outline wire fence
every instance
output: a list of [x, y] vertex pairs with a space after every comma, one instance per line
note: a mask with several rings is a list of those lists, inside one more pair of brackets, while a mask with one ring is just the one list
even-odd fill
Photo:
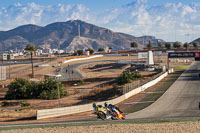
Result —
[[6, 80], [6, 66], [0, 66], [0, 82], [2, 80]]
[[137, 80], [131, 83], [129, 83], [123, 86], [123, 94], [125, 94], [139, 87], [140, 86], [141, 86], [157, 78], [163, 74], [165, 72], [161, 72], [159, 73], [158, 73], [152, 76], [147, 78], [144, 80]]
[[123, 86], [123, 94], [125, 94], [133, 90], [134, 89], [138, 88], [140, 85], [140, 80], [136, 80], [138, 81], [135, 81], [132, 83], [127, 84]]

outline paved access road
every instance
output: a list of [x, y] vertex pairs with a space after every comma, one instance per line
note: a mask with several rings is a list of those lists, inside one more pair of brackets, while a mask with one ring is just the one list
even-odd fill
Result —
[[190, 66], [177, 80], [159, 99], [148, 107], [140, 111], [127, 115], [127, 119], [141, 119], [162, 118], [166, 118], [185, 117], [193, 117], [200, 116], [199, 104], [200, 100], [200, 79], [199, 75], [200, 71], [200, 62], [193, 62]]

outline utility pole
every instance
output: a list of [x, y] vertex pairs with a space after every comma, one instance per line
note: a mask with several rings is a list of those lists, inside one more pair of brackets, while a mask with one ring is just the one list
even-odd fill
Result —
[[11, 56], [10, 51], [7, 56], [7, 60], [9, 64], [9, 79], [11, 79], [11, 73], [10, 70], [11, 72], [10, 66], [10, 62]]
[[61, 106], [60, 101], [60, 93], [59, 80], [61, 76], [60, 74], [56, 76], [56, 80], [58, 81], [57, 85], [58, 95], [58, 108], [62, 107]]

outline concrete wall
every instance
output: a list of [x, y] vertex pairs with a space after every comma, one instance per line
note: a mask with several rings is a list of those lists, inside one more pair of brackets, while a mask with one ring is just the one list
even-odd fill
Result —
[[103, 57], [103, 55], [96, 55], [92, 56], [83, 58], [80, 58], [72, 59], [64, 61], [64, 63], [69, 63], [70, 62], [84, 60], [91, 59], [101, 57]]
[[[93, 109], [92, 104], [84, 104], [86, 105], [73, 106], [69, 107], [57, 108], [51, 109], [37, 110], [37, 120], [40, 119], [54, 117], [65, 115], [67, 115], [79, 113], [90, 111], [94, 110]], [[98, 104], [102, 104], [103, 106], [104, 102], [115, 104], [119, 103], [132, 96], [139, 93], [152, 86], [159, 82], [161, 80], [168, 75], [168, 71], [157, 78], [149, 82], [144, 85], [133, 90], [117, 98], [111, 100], [100, 102], [95, 103]], [[169, 73], [173, 72], [173, 70], [169, 70]]]

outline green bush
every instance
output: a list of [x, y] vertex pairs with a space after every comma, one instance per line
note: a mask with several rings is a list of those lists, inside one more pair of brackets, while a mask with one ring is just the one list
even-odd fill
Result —
[[136, 70], [136, 71], [132, 73], [133, 75], [133, 80], [135, 80], [143, 78], [143, 77], [140, 73], [140, 72]]
[[21, 78], [17, 78], [7, 87], [9, 88], [5, 97], [7, 99], [25, 99], [29, 98], [29, 93], [28, 95], [29, 90], [31, 87], [31, 83], [26, 79]]
[[80, 83], [83, 85], [85, 82], [83, 79], [81, 81], [80, 79]]
[[142, 78], [142, 76], [139, 71], [131, 72], [130, 70], [126, 70], [124, 71], [123, 71], [121, 75], [117, 78], [117, 83], [121, 85], [124, 84], [131, 82], [132, 80], [136, 80]]
[[4, 107], [4, 103], [2, 101], [0, 104], [0, 107]]
[[6, 95], [5, 98], [8, 99], [32, 99], [36, 98], [47, 99], [54, 99], [58, 98], [58, 86], [60, 91], [60, 96], [66, 96], [67, 94], [64, 87], [60, 82], [55, 79], [50, 78], [42, 82], [31, 82], [25, 79], [20, 78], [16, 78], [8, 87], [8, 90]]
[[54, 99], [58, 98], [58, 86], [60, 91], [60, 96], [65, 96], [67, 94], [63, 85], [55, 79], [50, 78], [50, 79], [45, 80], [41, 85], [40, 83], [39, 90], [43, 90], [42, 91], [39, 96], [39, 98], [44, 99]]
[[29, 107], [30, 105], [31, 104], [25, 101], [24, 101], [22, 102], [21, 103], [21, 107]]

